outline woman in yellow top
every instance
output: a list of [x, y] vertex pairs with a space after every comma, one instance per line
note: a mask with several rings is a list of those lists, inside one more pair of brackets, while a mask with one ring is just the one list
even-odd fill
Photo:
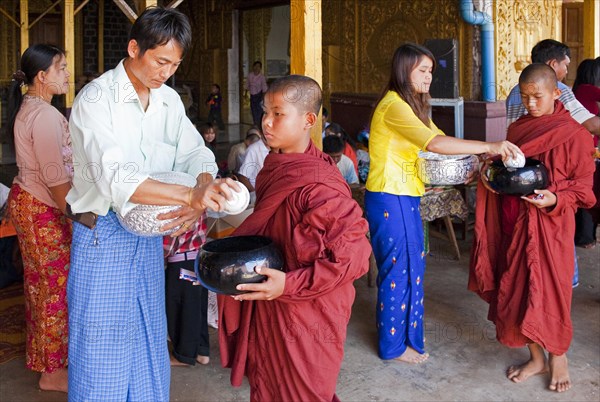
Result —
[[369, 143], [370, 169], [366, 185], [365, 206], [370, 229], [371, 240], [378, 268], [378, 286], [377, 323], [379, 339], [379, 354], [382, 359], [395, 359], [410, 363], [423, 363], [429, 355], [424, 351], [423, 305], [424, 247], [422, 223], [419, 212], [420, 197], [424, 194], [424, 185], [416, 175], [416, 163], [418, 152], [423, 150], [446, 154], [500, 154], [502, 158], [515, 157], [520, 151], [518, 147], [506, 141], [491, 143], [446, 137], [429, 118], [429, 89], [435, 64], [434, 57], [428, 49], [414, 44], [405, 44], [396, 50], [393, 58], [390, 79], [378, 103], [372, 118]]

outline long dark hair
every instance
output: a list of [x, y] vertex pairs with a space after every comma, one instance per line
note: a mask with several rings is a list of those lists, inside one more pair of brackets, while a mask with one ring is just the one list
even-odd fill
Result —
[[594, 59], [586, 59], [581, 62], [578, 67], [576, 77], [573, 86], [572, 90], [575, 91], [579, 85], [588, 84], [600, 87], [600, 57]]
[[411, 74], [423, 57], [427, 57], [432, 60], [434, 72], [436, 65], [435, 58], [431, 52], [425, 47], [412, 43], [408, 43], [397, 48], [393, 56], [391, 68], [390, 78], [377, 103], [378, 104], [383, 98], [388, 91], [394, 91], [409, 105], [415, 114], [428, 128], [430, 124], [429, 114], [430, 110], [429, 100], [431, 96], [427, 93], [416, 93], [410, 81]]
[[35, 77], [41, 71], [47, 71], [53, 64], [57, 56], [65, 56], [65, 51], [53, 45], [43, 44], [36, 44], [26, 49], [21, 58], [20, 63], [20, 68], [13, 76], [13, 80], [10, 86], [7, 110], [8, 114], [8, 133], [7, 137], [11, 145], [14, 145], [14, 126], [17, 114], [21, 106], [23, 98], [21, 90], [22, 85], [32, 85]]

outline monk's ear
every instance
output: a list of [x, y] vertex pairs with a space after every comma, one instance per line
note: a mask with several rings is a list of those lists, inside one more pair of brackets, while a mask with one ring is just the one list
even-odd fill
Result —
[[555, 100], [559, 98], [561, 96], [562, 92], [558, 87], [555, 87], [553, 93], [553, 99]]
[[317, 115], [313, 112], [307, 112], [306, 115], [306, 121], [305, 128], [309, 129], [313, 127], [316, 124], [317, 120]]

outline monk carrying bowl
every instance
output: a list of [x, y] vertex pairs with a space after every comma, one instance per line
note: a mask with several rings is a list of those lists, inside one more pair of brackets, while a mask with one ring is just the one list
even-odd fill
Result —
[[195, 265], [196, 276], [204, 287], [214, 292], [229, 295], [241, 294], [245, 292], [236, 290], [237, 284], [258, 283], [265, 281], [266, 277], [255, 272], [256, 267], [267, 267], [281, 270], [283, 266], [283, 259], [278, 249], [269, 238], [262, 236], [233, 236], [206, 242], [198, 254]]
[[498, 160], [484, 166], [482, 173], [482, 183], [490, 190], [500, 194], [511, 195], [527, 195], [532, 194], [535, 190], [539, 190], [547, 188], [549, 184], [548, 173], [547, 168], [539, 161], [528, 157], [524, 167], [518, 168], [505, 167], [502, 161]]

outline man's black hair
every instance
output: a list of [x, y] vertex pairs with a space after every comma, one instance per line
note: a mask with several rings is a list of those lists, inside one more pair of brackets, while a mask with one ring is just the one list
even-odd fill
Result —
[[192, 30], [188, 18], [181, 12], [173, 8], [149, 7], [137, 18], [132, 27], [129, 36], [129, 40], [135, 39], [140, 50], [140, 58], [148, 50], [167, 44], [171, 40], [175, 41], [181, 47], [184, 56], [191, 46], [192, 36]]
[[532, 63], [543, 63], [545, 64], [554, 59], [560, 62], [564, 60], [566, 57], [570, 57], [570, 48], [566, 45], [562, 43], [552, 39], [546, 39], [539, 42], [532, 48], [531, 55]]
[[339, 153], [344, 151], [345, 145], [344, 141], [339, 137], [331, 135], [332, 136], [326, 136], [323, 139], [323, 152], [330, 154]]

